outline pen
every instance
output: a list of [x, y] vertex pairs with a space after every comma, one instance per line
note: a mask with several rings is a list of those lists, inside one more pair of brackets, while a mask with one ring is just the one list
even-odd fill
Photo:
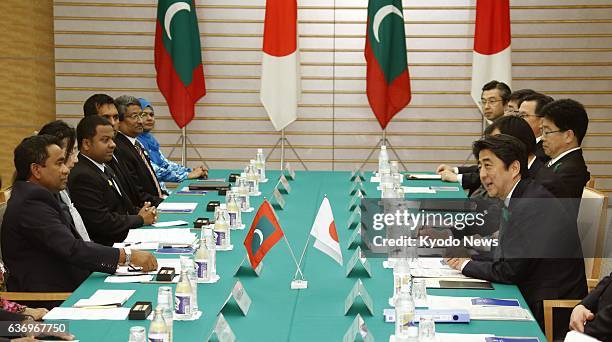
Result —
[[141, 242], [137, 242], [133, 243], [126, 243], [125, 242], [124, 247], [129, 247], [129, 246], [141, 244]]
[[87, 306], [77, 307], [75, 308], [86, 309], [111, 309], [121, 307], [121, 304], [119, 303], [110, 303], [112, 304], [107, 304], [97, 305]]

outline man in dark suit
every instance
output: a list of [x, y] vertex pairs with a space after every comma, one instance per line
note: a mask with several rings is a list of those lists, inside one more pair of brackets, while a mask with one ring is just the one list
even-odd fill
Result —
[[536, 180], [546, 187], [552, 193], [559, 198], [570, 199], [565, 201], [575, 221], [577, 216], [584, 187], [590, 178], [590, 174], [585, 163], [580, 146], [586, 134], [588, 126], [588, 117], [583, 105], [576, 101], [569, 99], [560, 99], [552, 102], [544, 106], [541, 113], [543, 117], [542, 122], [542, 134], [543, 148], [546, 154], [551, 158], [538, 174]]
[[544, 106], [549, 103], [553, 102], [553, 98], [546, 95], [535, 92], [523, 98], [519, 105], [518, 116], [523, 119], [528, 123], [536, 137], [536, 145], [535, 154], [542, 162], [546, 163], [550, 158], [545, 153], [543, 149], [542, 134], [541, 128], [543, 117], [541, 113]]
[[[118, 182], [134, 205], [140, 207], [146, 202], [158, 203], [158, 197], [142, 191], [132, 180], [130, 173], [125, 168], [123, 164], [119, 162], [115, 153], [112, 159], [106, 163], [114, 172]], [[119, 130], [119, 114], [113, 98], [105, 94], [94, 94], [87, 99], [83, 106], [84, 116], [100, 116], [105, 118], [111, 123], [116, 137]]]
[[570, 329], [579, 331], [602, 341], [612, 341], [612, 273], [603, 278], [593, 290], [573, 309], [570, 320]]
[[117, 148], [116, 152], [119, 160], [130, 174], [132, 181], [137, 185], [140, 190], [151, 196], [151, 204], [156, 205], [163, 201], [164, 194], [156, 177], [145, 150], [137, 138], [143, 131], [143, 122], [145, 115], [142, 110], [138, 99], [131, 96], [124, 95], [115, 99], [120, 118], [119, 131], [116, 137]]
[[524, 145], [514, 137], [504, 135], [486, 136], [473, 144], [474, 155], [478, 156], [480, 167], [480, 178], [489, 196], [498, 198], [504, 201], [499, 239], [499, 245], [495, 251], [492, 261], [479, 261], [462, 258], [446, 259], [447, 263], [467, 276], [496, 282], [515, 284], [519, 287], [538, 323], [543, 327], [543, 299], [569, 299], [582, 298], [587, 292], [584, 264], [576, 222], [569, 219], [560, 202], [542, 186], [527, 177], [527, 159]]
[[46, 135], [27, 137], [14, 150], [14, 160], [16, 171], [16, 180], [7, 207], [2, 225], [2, 256], [8, 270], [7, 287], [9, 291], [38, 292], [72, 292], [94, 271], [113, 274], [119, 264], [129, 263], [141, 266], [146, 270], [154, 270], [158, 267], [155, 257], [147, 252], [107, 247], [96, 243], [83, 241], [74, 226], [69, 215], [65, 215], [60, 206], [59, 192], [65, 188], [69, 171], [65, 164], [65, 153], [59, 146], [57, 138]]
[[77, 139], [80, 152], [79, 161], [73, 169], [68, 179], [68, 183], [75, 206], [81, 215], [91, 239], [96, 242], [110, 246], [114, 243], [124, 241], [130, 228], [131, 229], [154, 223], [156, 218], [156, 210], [148, 202], [140, 209], [132, 203], [112, 169], [105, 164], [112, 159], [115, 146], [113, 139], [113, 128], [107, 120], [98, 116], [87, 116], [80, 121], [77, 127]]

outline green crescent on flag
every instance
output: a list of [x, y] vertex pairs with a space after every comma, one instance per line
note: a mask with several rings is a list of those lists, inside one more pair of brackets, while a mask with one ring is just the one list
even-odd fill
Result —
[[369, 103], [383, 130], [395, 114], [407, 105], [411, 99], [410, 81], [407, 63], [403, 10], [401, 0], [370, 0], [368, 6], [368, 19], [366, 35], [365, 54], [367, 65], [367, 94]]

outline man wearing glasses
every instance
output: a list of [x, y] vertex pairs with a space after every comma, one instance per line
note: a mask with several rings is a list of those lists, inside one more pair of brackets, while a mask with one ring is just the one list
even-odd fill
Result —
[[538, 159], [545, 163], [549, 161], [550, 158], [546, 155], [543, 148], [542, 133], [541, 126], [543, 117], [541, 113], [543, 107], [547, 104], [553, 102], [553, 98], [546, 95], [534, 92], [530, 95], [526, 96], [519, 104], [518, 116], [526, 121], [530, 126], [536, 138], [536, 149], [535, 154]]
[[551, 158], [539, 172], [536, 179], [553, 193], [556, 197], [574, 199], [570, 201], [571, 210], [577, 216], [583, 189], [590, 178], [590, 174], [585, 163], [580, 145], [585, 137], [588, 126], [588, 117], [583, 105], [576, 101], [569, 99], [562, 99], [551, 102], [543, 107], [541, 113], [543, 117], [541, 130], [542, 134], [543, 148], [547, 156]]
[[140, 103], [136, 97], [124, 95], [114, 99], [119, 113], [119, 131], [115, 139], [117, 147], [116, 153], [119, 160], [129, 172], [134, 184], [143, 192], [148, 194], [151, 198], [150, 202], [155, 206], [161, 202], [165, 196], [156, 177], [147, 155], [146, 151], [136, 139], [143, 131], [143, 123], [145, 115], [142, 110]]
[[510, 115], [517, 116], [519, 113], [519, 109], [520, 105], [524, 98], [532, 94], [537, 93], [532, 89], [520, 89], [511, 93], [507, 104], [504, 113], [505, 116], [512, 116]]
[[480, 103], [483, 114], [486, 120], [490, 123], [494, 121], [498, 118], [504, 115], [504, 111], [508, 103], [511, 93], [511, 89], [505, 83], [493, 80], [484, 85], [482, 89], [481, 99]]

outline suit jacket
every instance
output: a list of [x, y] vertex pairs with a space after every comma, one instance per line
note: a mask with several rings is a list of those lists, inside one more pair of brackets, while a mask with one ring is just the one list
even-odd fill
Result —
[[107, 164], [112, 170], [113, 170], [121, 188], [122, 188], [134, 206], [141, 207], [143, 206], [144, 198], [139, 192], [136, 186], [132, 181], [130, 174], [118, 160], [115, 155]]
[[541, 140], [536, 144], [536, 148], [534, 152], [536, 156], [539, 160], [545, 164], [550, 160], [550, 157], [545, 154], [543, 147], [543, 141]]
[[137, 214], [139, 208], [135, 208], [120, 186], [121, 196], [107, 176], [88, 158], [81, 156], [69, 175], [68, 184], [73, 201], [83, 220], [92, 241], [109, 246], [116, 242], [122, 242], [127, 236], [128, 230], [142, 226], [144, 222], [142, 217]]
[[590, 174], [585, 163], [581, 150], [576, 150], [566, 155], [549, 167], [544, 166], [539, 171], [535, 179], [557, 197], [568, 200], [563, 200], [566, 207], [572, 213], [574, 220], [577, 218], [580, 202], [584, 187], [590, 178]]
[[9, 291], [40, 292], [72, 292], [89, 276], [92, 271], [114, 273], [119, 260], [119, 250], [82, 240], [63, 214], [58, 200], [49, 190], [37, 184], [23, 181], [15, 181], [2, 225], [1, 238], [3, 260], [8, 270], [7, 287]]
[[506, 224], [502, 224], [499, 234], [499, 244], [492, 261], [469, 261], [461, 272], [467, 276], [501, 283], [516, 284], [525, 298], [537, 321], [543, 326], [543, 312], [542, 299], [581, 299], [587, 292], [584, 264], [576, 222], [569, 219], [561, 203], [543, 187], [530, 179], [524, 179], [519, 182], [512, 195], [509, 205], [509, 218]]
[[459, 174], [462, 174], [462, 180], [461, 184], [464, 189], [469, 190], [470, 195], [479, 188], [481, 184], [478, 165], [471, 165], [469, 166], [464, 166], [458, 167]]
[[[140, 194], [143, 201], [148, 201], [152, 203], [152, 205], [158, 205], [163, 199], [158, 196], [157, 188], [155, 184], [158, 181], [152, 177], [156, 177], [150, 173], [147, 166], [134, 146], [128, 138], [123, 134], [119, 132], [115, 138], [116, 148], [115, 153], [119, 161], [123, 166], [131, 180]], [[147, 159], [148, 166], [152, 169], [152, 167]]]
[[610, 275], [603, 278], [587, 297], [582, 300], [581, 304], [591, 311], [595, 316], [594, 320], [588, 321], [585, 327], [585, 333], [602, 341], [612, 341], [612, 272]]

